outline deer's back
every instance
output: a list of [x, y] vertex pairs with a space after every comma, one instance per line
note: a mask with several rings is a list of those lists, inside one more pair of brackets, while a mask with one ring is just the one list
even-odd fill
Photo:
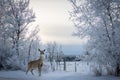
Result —
[[31, 61], [28, 63], [28, 67], [35, 68], [36, 68], [42, 65], [44, 63], [40, 60], [33, 60], [35, 61]]

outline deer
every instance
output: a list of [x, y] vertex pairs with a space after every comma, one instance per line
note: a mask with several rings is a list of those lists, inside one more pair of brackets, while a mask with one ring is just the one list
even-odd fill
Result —
[[38, 50], [40, 53], [40, 58], [37, 60], [35, 60], [28, 62], [28, 67], [26, 73], [27, 74], [29, 70], [31, 72], [32, 74], [33, 75], [34, 75], [33, 70], [37, 68], [39, 73], [39, 76], [41, 76], [41, 73], [43, 65], [43, 57], [45, 50], [42, 50], [38, 49]]

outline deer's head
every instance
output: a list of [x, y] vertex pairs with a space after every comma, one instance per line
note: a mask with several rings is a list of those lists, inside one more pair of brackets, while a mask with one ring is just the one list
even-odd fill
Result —
[[38, 49], [38, 50], [40, 53], [40, 55], [44, 55], [45, 49], [43, 50]]

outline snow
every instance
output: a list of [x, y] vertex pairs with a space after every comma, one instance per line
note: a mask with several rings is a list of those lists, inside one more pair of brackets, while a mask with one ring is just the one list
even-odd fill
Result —
[[103, 76], [99, 77], [95, 76], [82, 74], [78, 72], [71, 72], [65, 71], [67, 72], [63, 71], [58, 71], [46, 73], [43, 73], [41, 77], [39, 77], [36, 71], [34, 71], [35, 75], [31, 75], [30, 73], [26, 75], [26, 73], [22, 71], [0, 71], [0, 80], [120, 80], [120, 77], [108, 76]]
[[[90, 65], [85, 61], [79, 61], [77, 62], [76, 60], [76, 64], [77, 72], [84, 74], [89, 74], [90, 72]], [[75, 62], [68, 62], [70, 61], [66, 62], [66, 71], [73, 72], [75, 72]], [[63, 70], [63, 64], [65, 63], [61, 62], [60, 65], [61, 63], [60, 67], [60, 70]], [[84, 64], [84, 68], [83, 66]]]
[[43, 75], [39, 77], [38, 72], [37, 70], [34, 70], [34, 75], [32, 75], [29, 71], [27, 75], [26, 76], [26, 72], [22, 71], [0, 71], [0, 80], [120, 80], [120, 77], [110, 76], [93, 76], [91, 72], [90, 71], [90, 64], [88, 64], [88, 63], [84, 61], [79, 61], [81, 62], [76, 62], [77, 66], [77, 72], [75, 72], [75, 62], [66, 62], [66, 69], [68, 70], [64, 71], [63, 70], [63, 62], [59, 63], [61, 64], [58, 70], [53, 72], [52, 71], [44, 72], [43, 70], [42, 74]]

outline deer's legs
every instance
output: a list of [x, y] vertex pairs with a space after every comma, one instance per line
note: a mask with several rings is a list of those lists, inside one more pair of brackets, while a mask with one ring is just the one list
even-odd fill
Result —
[[27, 74], [30, 68], [28, 66], [27, 72], [26, 70], [26, 74]]
[[27, 68], [26, 74], [27, 74], [29, 70]]
[[39, 67], [39, 76], [41, 76], [41, 73], [42, 67]]
[[41, 76], [41, 74], [43, 63], [39, 65], [38, 66], [39, 76]]
[[32, 68], [31, 71], [32, 75], [34, 75], [33, 70]]

